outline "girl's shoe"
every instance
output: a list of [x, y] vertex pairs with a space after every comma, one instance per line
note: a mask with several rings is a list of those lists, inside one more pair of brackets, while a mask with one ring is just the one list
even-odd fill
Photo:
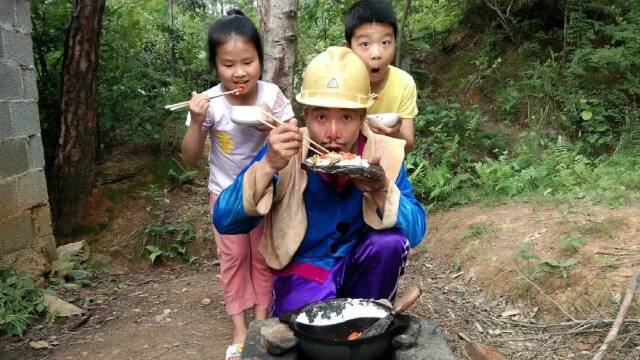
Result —
[[238, 343], [240, 344], [233, 344], [228, 347], [226, 351], [226, 353], [225, 360], [240, 360], [243, 348], [243, 343]]

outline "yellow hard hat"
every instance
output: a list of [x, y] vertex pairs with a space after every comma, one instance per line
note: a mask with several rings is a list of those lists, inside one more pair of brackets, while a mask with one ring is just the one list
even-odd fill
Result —
[[325, 51], [319, 54], [309, 63], [303, 75], [303, 84], [300, 92], [296, 97], [297, 101], [306, 105], [335, 108], [348, 108], [353, 109], [366, 108], [372, 105], [373, 101], [370, 89], [369, 75], [366, 66], [358, 56], [350, 49], [346, 47], [330, 47]]

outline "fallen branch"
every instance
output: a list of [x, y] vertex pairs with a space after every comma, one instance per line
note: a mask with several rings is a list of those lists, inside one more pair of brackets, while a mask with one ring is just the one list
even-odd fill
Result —
[[[564, 322], [553, 323], [543, 324], [534, 324], [515, 321], [511, 320], [493, 319], [500, 322], [511, 325], [534, 328], [566, 327], [585, 326], [596, 326], [611, 325], [616, 321], [613, 319], [601, 319], [579, 320]], [[622, 322], [625, 324], [631, 324], [640, 325], [640, 319], [626, 319]]]
[[624, 299], [614, 323], [611, 329], [607, 335], [603, 343], [593, 358], [593, 360], [599, 360], [603, 358], [607, 350], [610, 343], [616, 338], [621, 326], [622, 325], [640, 281], [640, 270], [637, 270], [629, 284]]
[[566, 316], [573, 321], [577, 320], [574, 318], [566, 311], [555, 301], [546, 294], [541, 288], [522, 273], [518, 268], [514, 266], [515, 270], [528, 282], [531, 284], [541, 293], [549, 300]]
[[602, 332], [602, 330], [596, 330], [590, 329], [592, 330], [583, 330], [571, 331], [551, 333], [536, 335], [528, 337], [519, 338], [503, 339], [499, 339], [507, 342], [521, 342], [526, 341], [543, 339], [547, 339], [551, 337], [563, 336], [597, 332]]

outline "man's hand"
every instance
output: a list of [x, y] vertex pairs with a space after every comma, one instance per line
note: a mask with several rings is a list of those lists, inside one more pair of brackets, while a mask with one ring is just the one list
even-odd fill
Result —
[[[263, 120], [272, 125], [271, 127], [263, 123], [251, 126], [253, 128], [261, 132], [267, 133], [271, 131], [273, 127], [278, 125], [276, 121], [266, 115], [265, 114], [262, 118]], [[274, 114], [273, 113], [270, 107], [266, 104], [261, 104], [257, 106], [260, 106], [266, 113], [270, 114]]]
[[192, 125], [200, 127], [205, 120], [207, 114], [209, 103], [208, 96], [203, 94], [198, 94], [196, 91], [192, 92], [192, 97], [188, 104], [189, 109], [191, 117], [191, 123]]
[[289, 122], [278, 126], [270, 132], [267, 141], [268, 150], [264, 160], [265, 163], [274, 173], [284, 168], [288, 163], [292, 156], [299, 152], [302, 145], [302, 137], [296, 119], [293, 119]]
[[388, 127], [383, 125], [379, 125], [377, 126], [370, 123], [368, 124], [370, 129], [375, 133], [385, 135], [396, 138], [400, 138], [400, 129], [402, 125], [403, 120], [401, 117], [392, 127]]
[[[352, 178], [355, 186], [364, 193], [369, 193], [373, 195], [380, 193], [384, 193], [385, 197], [389, 185], [389, 181], [385, 175], [382, 179], [374, 180], [358, 176], [353, 176]], [[380, 155], [376, 155], [368, 162], [372, 165], [379, 165], [380, 161]]]

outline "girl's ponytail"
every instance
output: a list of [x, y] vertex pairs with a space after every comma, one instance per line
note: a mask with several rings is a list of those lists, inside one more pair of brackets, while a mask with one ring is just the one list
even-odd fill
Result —
[[236, 8], [232, 8], [227, 11], [226, 16], [231, 16], [236, 15], [241, 16], [245, 16], [245, 14], [240, 10]]

